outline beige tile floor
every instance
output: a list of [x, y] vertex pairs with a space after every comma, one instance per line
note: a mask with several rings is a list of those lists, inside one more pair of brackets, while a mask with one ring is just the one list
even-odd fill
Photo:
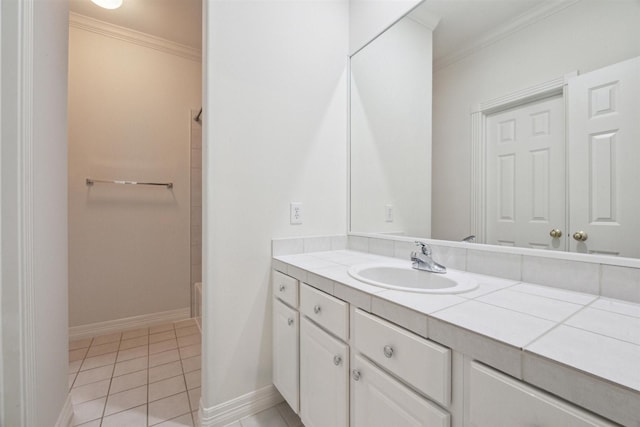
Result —
[[69, 388], [74, 410], [74, 426], [101, 427], [196, 426], [200, 395], [201, 337], [200, 331], [193, 318], [183, 321], [89, 338], [69, 342]]

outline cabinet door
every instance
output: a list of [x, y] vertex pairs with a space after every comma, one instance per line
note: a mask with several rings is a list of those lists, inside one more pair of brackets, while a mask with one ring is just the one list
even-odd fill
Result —
[[537, 389], [476, 362], [472, 362], [470, 372], [468, 384], [469, 390], [469, 421], [471, 427], [492, 427], [496, 426], [525, 427], [531, 426], [593, 427], [613, 426], [613, 424]]
[[352, 427], [446, 427], [450, 426], [450, 415], [446, 412], [411, 390], [367, 361], [361, 355], [355, 355], [352, 374], [353, 408]]
[[274, 298], [273, 301], [273, 383], [294, 411], [294, 412], [299, 413], [299, 313], [288, 307], [280, 301]]
[[349, 357], [348, 346], [342, 342], [332, 337], [306, 318], [301, 318], [300, 348], [300, 414], [303, 424], [307, 427], [348, 427], [348, 413]]

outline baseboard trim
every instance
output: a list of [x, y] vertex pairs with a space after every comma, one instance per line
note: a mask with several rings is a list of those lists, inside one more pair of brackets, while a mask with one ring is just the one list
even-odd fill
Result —
[[203, 408], [201, 403], [201, 408], [199, 412], [201, 425], [203, 427], [222, 427], [239, 420], [245, 417], [250, 416], [279, 404], [284, 400], [278, 391], [273, 385], [270, 385], [210, 408]]
[[110, 333], [128, 329], [134, 329], [152, 326], [163, 323], [173, 322], [190, 318], [190, 307], [142, 315], [83, 325], [71, 327], [69, 329], [69, 339], [74, 340], [86, 338]]
[[72, 403], [70, 394], [68, 394], [63, 407], [56, 422], [55, 427], [71, 427], [74, 415]]

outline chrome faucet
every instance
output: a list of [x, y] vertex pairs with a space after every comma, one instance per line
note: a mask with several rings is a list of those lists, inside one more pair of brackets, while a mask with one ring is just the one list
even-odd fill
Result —
[[446, 273], [446, 267], [436, 262], [431, 258], [432, 252], [430, 246], [425, 243], [419, 241], [415, 241], [416, 245], [421, 246], [421, 252], [413, 251], [411, 254], [412, 268], [436, 273]]

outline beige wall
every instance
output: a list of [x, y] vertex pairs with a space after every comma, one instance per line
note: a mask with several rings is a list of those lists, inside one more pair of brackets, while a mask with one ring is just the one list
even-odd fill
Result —
[[[201, 63], [157, 50], [72, 27], [70, 31], [69, 88], [69, 276], [70, 327], [188, 307], [190, 303], [190, 143], [191, 109], [201, 106]], [[97, 184], [89, 188], [85, 183], [87, 178], [143, 181], [173, 181], [174, 188]]]

